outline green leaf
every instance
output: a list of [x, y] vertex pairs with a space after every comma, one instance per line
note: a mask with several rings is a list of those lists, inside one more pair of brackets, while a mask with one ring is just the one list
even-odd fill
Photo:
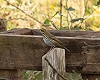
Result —
[[34, 74], [35, 80], [43, 80], [42, 72], [41, 71], [38, 71]]
[[78, 26], [75, 26], [70, 29], [72, 30], [81, 30], [82, 28]]
[[60, 30], [66, 30], [68, 28], [66, 27], [60, 27]]
[[48, 20], [47, 18], [44, 22], [44, 24], [48, 25], [50, 22], [49, 18]]
[[71, 7], [65, 9], [68, 11], [75, 11], [75, 9]]
[[79, 21], [83, 22], [84, 18], [78, 18], [76, 19], [72, 19], [71, 22], [73, 23]]

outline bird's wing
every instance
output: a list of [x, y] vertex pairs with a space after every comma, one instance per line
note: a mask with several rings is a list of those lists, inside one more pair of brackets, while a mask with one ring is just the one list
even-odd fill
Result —
[[55, 46], [58, 46], [64, 48], [68, 51], [70, 52], [65, 46], [62, 42], [53, 35], [47, 31], [46, 32], [46, 33], [50, 39], [54, 40], [52, 41]]
[[55, 36], [48, 32], [46, 32], [50, 39], [51, 38], [53, 40], [55, 40], [53, 41], [59, 43], [59, 45], [64, 45], [60, 40], [55, 37]]

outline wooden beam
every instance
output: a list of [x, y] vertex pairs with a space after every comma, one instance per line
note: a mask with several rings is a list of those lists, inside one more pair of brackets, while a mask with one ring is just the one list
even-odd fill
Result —
[[31, 29], [25, 28], [16, 28], [6, 31], [0, 32], [0, 34], [11, 34], [24, 35], [32, 35], [33, 33]]
[[42, 40], [42, 37], [40, 37], [40, 38], [36, 36], [20, 35], [15, 35], [1, 34], [0, 37], [0, 65], [1, 63], [0, 69], [20, 69], [18, 68], [23, 69], [27, 69], [40, 70], [41, 68], [41, 63], [42, 57], [45, 53], [46, 52], [48, 51], [48, 48]]
[[9, 69], [0, 69], [0, 80], [22, 80], [22, 73], [21, 75], [22, 72], [18, 70], [12, 69], [13, 70]]
[[[21, 80], [22, 78], [22, 71], [18, 69], [17, 70], [13, 69], [12, 70], [10, 69], [2, 69], [4, 68], [0, 69], [0, 80]], [[5, 31], [6, 33], [7, 31], [6, 32], [7, 29], [7, 23], [6, 19], [0, 19], [0, 31], [1, 33]], [[17, 32], [18, 32], [18, 31], [17, 30]]]
[[[42, 37], [43, 36], [26, 35], [18, 35], [4, 34], [0, 34], [0, 65], [1, 63], [0, 69], [26, 69], [41, 70], [41, 64], [42, 56], [48, 51], [50, 47], [49, 47], [43, 42]], [[88, 62], [86, 58], [86, 57], [90, 55], [91, 53], [91, 50], [95, 50], [97, 52], [93, 53], [92, 54], [93, 54], [97, 53], [99, 56], [99, 49], [95, 48], [91, 47], [91, 48], [89, 53], [81, 52], [83, 51], [82, 49], [82, 45], [83, 47], [82, 41], [84, 41], [90, 45], [92, 46], [97, 45], [99, 45], [100, 43], [100, 38], [87, 38], [71, 37], [56, 37], [58, 38], [64, 43], [65, 43], [67, 48], [71, 51], [70, 53], [66, 52], [67, 53], [66, 56], [67, 61], [66, 63], [68, 71], [70, 71], [70, 69], [74, 67], [79, 69], [80, 67], [80, 73], [83, 70], [84, 73], [86, 68], [83, 69], [84, 65], [86, 67], [87, 64], [92, 62], [90, 62], [89, 57]], [[96, 59], [95, 60], [95, 56], [96, 55], [92, 55], [92, 61], [94, 59], [95, 63], [96, 64], [91, 64], [93, 65], [97, 64], [98, 66], [96, 67], [100, 67], [99, 62], [97, 62], [100, 58], [98, 55]], [[99, 70], [98, 73], [100, 73]], [[97, 47], [99, 48], [99, 46]], [[89, 63], [86, 63], [87, 62]], [[94, 58], [93, 57], [94, 56]]]
[[[56, 36], [70, 37], [74, 37], [85, 38], [100, 38], [100, 31], [95, 31], [97, 32], [91, 31], [77, 31], [63, 30], [49, 30], [49, 32]], [[40, 31], [38, 29], [34, 29], [22, 28], [15, 28], [8, 31], [2, 32], [0, 33], [4, 34], [11, 34], [24, 35], [41, 35]]]
[[[76, 31], [70, 30], [72, 31], [68, 30], [48, 30], [49, 32], [56, 36], [70, 37], [74, 37], [85, 38], [100, 38], [100, 31], [95, 31], [97, 32], [91, 31]], [[40, 31], [36, 29], [32, 29], [34, 30], [31, 30], [34, 36], [35, 35], [41, 35]]]

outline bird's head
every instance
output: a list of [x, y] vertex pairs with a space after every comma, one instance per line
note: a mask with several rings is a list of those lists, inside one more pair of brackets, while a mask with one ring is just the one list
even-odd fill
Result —
[[43, 28], [39, 30], [41, 31], [40, 32], [43, 34], [44, 34], [48, 31], [44, 28]]
[[44, 28], [40, 29], [41, 34], [45, 37], [50, 36], [48, 37], [53, 36], [49, 31]]

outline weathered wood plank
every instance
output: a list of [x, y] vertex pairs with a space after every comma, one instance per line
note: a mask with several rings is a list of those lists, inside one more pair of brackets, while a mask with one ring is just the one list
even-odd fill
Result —
[[[16, 35], [6, 35], [8, 34], [4, 35], [3, 34], [1, 35], [0, 36], [0, 64], [3, 64], [0, 67], [0, 69], [18, 69], [16, 68], [25, 69], [23, 68], [28, 69], [35, 69], [35, 70], [39, 69], [37, 70], [41, 69], [41, 64], [42, 56], [46, 53], [43, 51], [48, 51], [48, 49], [46, 45], [44, 45], [46, 44], [42, 42], [42, 36], [39, 40], [38, 37], [31, 36], [21, 35], [22, 36]], [[41, 43], [36, 43], [39, 42]], [[42, 49], [44, 48], [45, 50]]]
[[[50, 31], [53, 35], [58, 36], [72, 37], [86, 38], [100, 38], [100, 31], [95, 31], [97, 32], [91, 31], [74, 31], [70, 30], [72, 31], [68, 30], [49, 30], [49, 33]], [[24, 28], [20, 29], [22, 28], [16, 28], [8, 31], [2, 32], [0, 33], [5, 34], [12, 34], [25, 35], [41, 35], [40, 31], [36, 29], [32, 29]]]
[[[36, 37], [34, 32], [33, 34], [35, 35], [15, 35], [1, 34], [0, 37], [0, 55], [1, 53], [0, 60], [0, 64], [3, 64], [0, 67], [0, 69], [15, 69], [19, 68], [22, 69], [26, 69], [41, 70], [41, 63], [42, 57], [49, 49], [48, 45], [47, 47], [46, 45], [43, 41], [41, 36], [37, 36], [36, 34]], [[80, 71], [85, 70], [85, 67], [83, 70], [83, 66], [86, 66], [87, 62], [86, 64], [87, 60], [86, 57], [90, 55], [91, 53], [90, 51], [89, 54], [85, 53], [82, 52], [82, 46], [85, 45], [81, 43], [81, 41], [85, 41], [86, 42], [90, 45], [98, 45], [100, 44], [99, 31], [97, 34], [93, 32], [89, 32], [92, 34], [96, 34], [92, 36], [97, 37], [98, 35], [98, 38], [89, 38], [74, 36], [75, 34], [75, 32], [72, 31], [72, 32], [69, 32], [69, 36], [70, 34], [71, 33], [73, 37], [56, 37], [58, 38], [64, 43], [65, 43], [68, 48], [71, 52], [69, 54], [67, 51], [68, 58], [66, 55], [67, 63], [66, 61], [67, 67], [68, 68], [70, 69], [68, 71], [73, 68], [74, 69], [73, 67], [75, 67], [79, 69], [80, 67]], [[95, 59], [95, 63], [99, 66], [98, 67], [100, 66], [96, 61], [99, 61], [99, 57]], [[98, 48], [98, 50], [95, 50], [97, 49], [92, 47], [91, 49], [94, 50], [98, 51], [93, 54], [98, 53], [99, 56]], [[82, 36], [86, 35], [85, 31], [84, 34], [84, 35], [83, 34], [81, 31], [80, 34], [81, 32], [80, 36]], [[59, 34], [62, 32], [62, 34], [61, 35], [66, 33], [68, 32], [64, 32], [63, 34], [62, 30]], [[79, 32], [76, 32], [76, 36], [78, 33], [79, 35]], [[38, 32], [37, 29], [36, 31]]]
[[16, 28], [6, 31], [0, 32], [0, 34], [11, 34], [24, 35], [32, 35], [33, 33], [31, 29], [25, 28]]
[[[87, 65], [83, 68], [83, 72], [86, 74], [91, 73], [95, 74], [99, 74], [100, 72], [100, 45], [96, 46], [91, 47], [93, 48], [90, 47], [88, 48], [88, 52], [85, 54], [87, 55], [86, 59], [87, 63], [86, 61]], [[91, 68], [91, 66], [92, 66], [92, 67]]]
[[[4, 68], [0, 69], [0, 80], [21, 80], [22, 78], [21, 74], [22, 76], [21, 72], [22, 74], [21, 70], [17, 70], [13, 69], [12, 70], [8, 69], [2, 69]], [[1, 33], [5, 31], [6, 33], [7, 31], [6, 32], [7, 29], [7, 20], [5, 19], [1, 19], [0, 17], [0, 31]], [[2, 64], [1, 63], [1, 65], [2, 65]]]
[[[68, 30], [48, 30], [49, 32], [56, 36], [70, 37], [74, 37], [85, 38], [100, 38], [100, 31], [95, 31], [97, 32], [91, 31], [78, 31], [70, 30], [72, 31]], [[41, 35], [40, 31], [36, 29], [33, 29], [32, 31], [33, 35]]]
[[66, 78], [64, 76], [66, 71], [65, 70], [65, 50], [64, 49], [56, 48], [54, 49], [50, 50], [52, 51], [47, 52], [47, 54], [46, 54], [42, 57], [42, 61], [43, 73], [43, 80], [66, 80]]
[[19, 70], [4, 69], [1, 70], [0, 68], [0, 80], [21, 80], [21, 75], [20, 77], [21, 73]]

